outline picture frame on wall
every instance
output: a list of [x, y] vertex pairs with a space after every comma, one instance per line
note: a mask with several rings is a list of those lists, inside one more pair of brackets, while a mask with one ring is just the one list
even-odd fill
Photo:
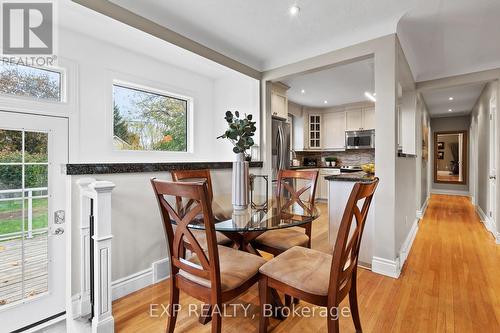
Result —
[[438, 151], [437, 154], [437, 156], [439, 160], [443, 160], [444, 158], [444, 151]]
[[437, 145], [437, 149], [440, 150], [444, 150], [445, 148], [444, 142], [438, 142]]

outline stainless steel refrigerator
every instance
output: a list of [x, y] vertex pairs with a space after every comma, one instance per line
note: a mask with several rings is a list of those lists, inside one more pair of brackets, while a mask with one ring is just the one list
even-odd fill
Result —
[[290, 169], [290, 125], [287, 121], [273, 118], [272, 121], [272, 166], [273, 170], [272, 179], [273, 181], [277, 179], [277, 174], [278, 170], [283, 169]]

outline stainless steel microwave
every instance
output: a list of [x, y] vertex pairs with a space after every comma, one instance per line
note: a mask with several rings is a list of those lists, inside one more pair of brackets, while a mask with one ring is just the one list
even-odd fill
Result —
[[345, 137], [346, 141], [345, 143], [346, 149], [371, 149], [375, 148], [375, 130], [363, 130], [361, 131], [345, 131]]

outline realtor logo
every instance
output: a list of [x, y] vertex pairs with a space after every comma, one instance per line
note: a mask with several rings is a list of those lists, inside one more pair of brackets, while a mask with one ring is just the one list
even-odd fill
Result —
[[53, 3], [31, 3], [7, 2], [2, 4], [2, 20], [3, 54], [30, 55], [49, 55], [53, 53], [53, 43], [54, 39], [53, 22]]

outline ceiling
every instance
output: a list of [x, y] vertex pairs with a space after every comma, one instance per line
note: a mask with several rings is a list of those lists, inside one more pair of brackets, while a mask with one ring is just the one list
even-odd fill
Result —
[[[496, 42], [500, 33], [500, 0], [494, 0], [272, 0], [162, 0], [109, 0], [112, 2], [253, 68], [260, 71], [268, 70], [385, 35], [397, 32], [415, 80], [422, 81], [500, 67], [500, 43]], [[292, 17], [288, 11], [294, 3], [300, 7], [299, 15]], [[94, 0], [79, 0], [83, 2]]]
[[[461, 86], [426, 91], [422, 92], [422, 95], [428, 108], [431, 117], [445, 117], [466, 115], [470, 114], [483, 89], [484, 89], [485, 83], [479, 83], [481, 84], [476, 84]], [[453, 101], [448, 100], [453, 96]], [[447, 111], [450, 109], [454, 110], [451, 112]]]
[[[374, 92], [374, 59], [369, 59], [331, 68], [324, 70], [306, 74], [294, 76], [281, 81], [290, 87], [288, 91], [288, 99], [298, 104], [311, 107], [327, 107], [363, 101], [368, 101], [363, 92]], [[327, 104], [323, 103], [326, 99]]]
[[422, 81], [496, 68], [500, 67], [500, 43], [498, 42], [500, 34], [500, 0], [435, 0], [433, 1], [425, 1], [409, 12], [402, 18], [398, 25], [397, 32], [416, 81]]
[[[153, 21], [258, 70], [266, 70], [392, 33], [396, 31], [398, 21], [418, 0], [275, 0], [271, 1], [267, 0], [166, 0], [162, 1], [152, 0], [110, 0], [113, 2]], [[289, 8], [295, 4], [301, 8], [298, 16], [292, 17], [289, 13]]]
[[[60, 1], [58, 4], [58, 11], [65, 14], [59, 16], [57, 24], [67, 30], [79, 33], [93, 38], [97, 38], [107, 43], [135, 52], [143, 57], [148, 57], [164, 63], [167, 62], [184, 69], [209, 78], [216, 79], [233, 75], [241, 75], [241, 74], [227, 67], [207, 59], [199, 55], [157, 38], [80, 5], [70, 1]], [[61, 43], [58, 47], [71, 47], [71, 43]]]

